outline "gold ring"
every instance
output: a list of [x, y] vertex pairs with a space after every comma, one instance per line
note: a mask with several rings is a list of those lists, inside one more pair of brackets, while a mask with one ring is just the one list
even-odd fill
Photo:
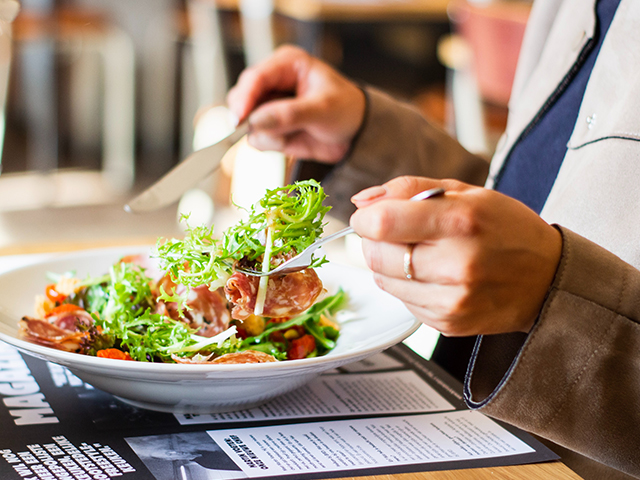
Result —
[[404, 253], [403, 268], [404, 273], [407, 280], [411, 280], [414, 275], [413, 269], [412, 262], [413, 251], [415, 247], [415, 244], [408, 244]]

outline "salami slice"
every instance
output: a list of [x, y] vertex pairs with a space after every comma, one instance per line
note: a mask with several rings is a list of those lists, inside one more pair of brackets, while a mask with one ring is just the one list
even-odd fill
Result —
[[234, 364], [265, 363], [278, 361], [271, 355], [266, 353], [253, 350], [246, 350], [246, 351], [230, 353], [222, 355], [214, 359], [211, 358], [211, 356], [197, 355], [193, 357], [187, 358], [180, 357], [176, 355], [172, 355], [173, 360], [181, 364]]
[[210, 363], [219, 364], [236, 364], [259, 363], [277, 362], [277, 360], [271, 355], [266, 353], [253, 350], [248, 350], [240, 352], [229, 353], [216, 358]]
[[[314, 270], [309, 268], [301, 271], [279, 276], [274, 276], [269, 278], [264, 308], [262, 315], [266, 317], [287, 317], [299, 314], [309, 308], [323, 291], [323, 286], [321, 281]], [[225, 292], [227, 299], [234, 305], [231, 313], [232, 319], [243, 320], [253, 313], [255, 306], [260, 278], [249, 276], [236, 271], [230, 278], [225, 286]]]
[[[228, 329], [231, 318], [223, 288], [211, 291], [208, 285], [202, 285], [191, 289], [186, 309], [181, 317], [175, 302], [166, 302], [158, 300], [155, 307], [155, 313], [165, 315], [175, 320], [184, 321], [192, 328], [196, 329], [199, 336], [212, 337]], [[185, 290], [183, 286], [176, 287], [167, 273], [158, 283], [158, 289], [162, 286], [165, 292], [171, 294], [176, 291]]]
[[80, 344], [87, 334], [84, 332], [67, 330], [44, 320], [27, 317], [23, 317], [20, 323], [20, 333], [23, 338], [38, 344], [71, 352], [77, 352], [80, 348]]

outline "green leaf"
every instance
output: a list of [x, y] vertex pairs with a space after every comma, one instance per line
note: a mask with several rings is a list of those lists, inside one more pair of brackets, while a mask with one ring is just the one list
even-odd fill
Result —
[[[248, 219], [240, 222], [226, 231], [221, 239], [215, 239], [213, 226], [190, 227], [187, 216], [182, 217], [187, 226], [184, 239], [159, 239], [156, 246], [156, 255], [160, 263], [160, 268], [168, 272], [175, 283], [188, 287], [181, 300], [176, 300], [172, 293], [171, 298], [178, 303], [180, 311], [184, 308], [190, 289], [200, 285], [209, 285], [212, 290], [224, 285], [233, 272], [233, 265], [239, 261], [247, 262], [252, 265], [259, 262], [262, 271], [269, 271], [290, 256], [302, 251], [322, 235], [324, 214], [331, 208], [322, 204], [326, 196], [320, 184], [314, 180], [307, 180], [267, 191], [264, 197], [250, 209]], [[317, 267], [325, 263], [326, 258], [313, 258], [312, 266]], [[267, 231], [270, 242], [266, 245]]]

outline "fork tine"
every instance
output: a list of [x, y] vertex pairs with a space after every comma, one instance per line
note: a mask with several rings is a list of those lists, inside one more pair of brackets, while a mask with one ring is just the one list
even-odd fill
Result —
[[238, 268], [235, 270], [254, 276], [268, 276], [280, 274], [294, 270], [301, 270], [308, 267], [311, 263], [312, 259], [312, 254], [319, 248], [326, 243], [342, 237], [350, 233], [354, 233], [352, 227], [347, 227], [326, 237], [321, 238], [317, 240], [297, 255], [283, 263], [274, 269], [267, 272]]

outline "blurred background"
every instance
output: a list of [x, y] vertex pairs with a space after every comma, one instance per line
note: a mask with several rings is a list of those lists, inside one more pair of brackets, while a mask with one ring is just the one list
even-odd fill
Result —
[[[2, 173], [0, 177], [0, 253], [64, 249], [69, 242], [80, 246], [151, 241], [157, 236], [180, 235], [177, 205], [146, 215], [126, 215], [121, 206], [177, 163], [196, 147], [213, 142], [215, 124], [196, 114], [221, 103], [244, 67], [265, 58], [277, 46], [286, 42], [300, 45], [359, 82], [374, 85], [416, 105], [430, 119], [457, 136], [469, 150], [490, 156], [506, 122], [506, 110], [515, 64], [530, 6], [526, 0], [135, 0], [0, 0], [0, 138]], [[252, 200], [246, 191], [286, 181], [288, 159], [270, 156], [269, 174], [250, 175], [251, 165], [263, 165], [257, 153], [242, 144], [217, 175], [202, 181], [197, 192], [182, 203], [185, 208], [200, 209], [204, 220], [223, 215], [232, 195], [236, 203]]]
[[[237, 221], [239, 214], [231, 203], [247, 206], [262, 196], [264, 190], [286, 183], [293, 160], [274, 152], [257, 152], [242, 141], [225, 156], [221, 169], [183, 196], [180, 202], [152, 213], [134, 215], [125, 213], [123, 206], [194, 150], [215, 142], [225, 128], [210, 107], [224, 105], [226, 93], [244, 68], [265, 58], [281, 43], [296, 43], [360, 83], [373, 85], [415, 105], [428, 119], [452, 133], [468, 150], [490, 157], [505, 126], [510, 88], [530, 6], [529, 0], [20, 0], [0, 0], [0, 270], [19, 264], [23, 257], [5, 255], [61, 251], [119, 245], [154, 244], [158, 237], [181, 236], [180, 213], [191, 213], [190, 225], [214, 222], [218, 233]], [[325, 248], [330, 260], [363, 266], [358, 237], [348, 236], [344, 243], [334, 242]], [[439, 334], [424, 325], [405, 342], [428, 359]], [[326, 231], [341, 229], [341, 223], [330, 219]]]

